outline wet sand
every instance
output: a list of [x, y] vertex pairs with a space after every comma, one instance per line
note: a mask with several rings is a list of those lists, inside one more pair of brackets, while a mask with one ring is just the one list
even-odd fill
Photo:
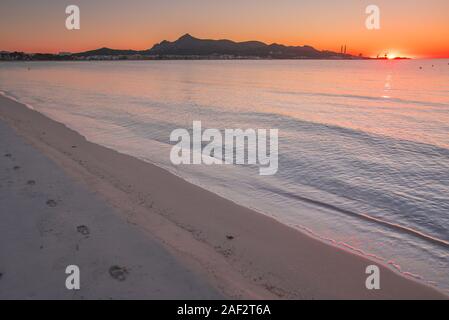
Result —
[[[4, 97], [0, 97], [1, 143], [0, 211], [4, 222], [0, 227], [0, 298], [188, 298], [207, 299], [211, 298], [288, 299], [431, 299], [448, 298], [435, 289], [424, 285], [366, 258], [313, 238], [252, 210], [243, 207], [188, 182], [156, 166], [85, 140], [81, 135], [27, 107]], [[82, 289], [76, 292], [65, 290], [65, 267], [69, 264], [79, 264], [82, 275]], [[379, 265], [381, 272], [381, 290], [367, 290], [365, 268], [373, 264]], [[113, 278], [117, 271], [125, 280]]]

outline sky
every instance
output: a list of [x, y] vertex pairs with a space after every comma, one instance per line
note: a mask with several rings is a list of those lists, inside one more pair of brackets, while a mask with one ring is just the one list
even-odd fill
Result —
[[[375, 56], [387, 52], [392, 56], [406, 56], [415, 58], [438, 57], [449, 57], [449, 0], [249, 0], [92, 0], [0, 0], [0, 50], [34, 52], [76, 52], [105, 47], [120, 49], [146, 49], [163, 40], [172, 41], [187, 33], [199, 38], [218, 39], [224, 38], [239, 41], [253, 40], [290, 45], [310, 45], [321, 50], [340, 51], [341, 45], [346, 44], [348, 52], [356, 55]], [[67, 30], [65, 26], [66, 15], [65, 7], [74, 4], [80, 7], [81, 30]], [[380, 8], [380, 30], [368, 30], [365, 26], [366, 15], [365, 8], [373, 4]]]

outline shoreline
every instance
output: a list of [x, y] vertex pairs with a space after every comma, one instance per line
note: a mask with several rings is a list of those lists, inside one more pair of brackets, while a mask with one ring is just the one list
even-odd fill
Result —
[[[62, 168], [30, 145], [4, 122], [0, 121], [0, 210], [1, 219], [0, 230], [0, 299], [138, 299], [144, 297], [151, 299], [223, 299], [222, 295], [203, 278], [179, 262], [155, 239], [137, 226], [129, 224], [120, 213], [79, 183], [65, 174]], [[79, 290], [66, 290], [66, 269], [69, 265], [78, 267], [80, 274]]]
[[[448, 299], [445, 295], [434, 288], [425, 285], [365, 257], [321, 241], [283, 224], [269, 217], [237, 204], [192, 184], [154, 165], [90, 142], [76, 132], [17, 102], [2, 96], [0, 100], [0, 118], [12, 127], [38, 150], [53, 161], [70, 176], [80, 182], [123, 214], [129, 223], [138, 226], [156, 238], [180, 261], [200, 274], [227, 297], [237, 298], [330, 299]], [[365, 287], [365, 267], [371, 264], [377, 264], [381, 270], [381, 290], [368, 291]]]

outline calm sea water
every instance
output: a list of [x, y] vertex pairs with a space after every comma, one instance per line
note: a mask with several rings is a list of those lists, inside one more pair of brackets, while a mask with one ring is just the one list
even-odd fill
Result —
[[[410, 61], [200, 61], [0, 63], [0, 90], [78, 131], [90, 140], [159, 165], [190, 181], [336, 245], [368, 255], [405, 273], [448, 290], [449, 282], [449, 60]], [[193, 120], [201, 120], [204, 128], [279, 128], [279, 172], [274, 176], [258, 176], [258, 168], [245, 166], [171, 166], [169, 134], [174, 128], [191, 128]]]

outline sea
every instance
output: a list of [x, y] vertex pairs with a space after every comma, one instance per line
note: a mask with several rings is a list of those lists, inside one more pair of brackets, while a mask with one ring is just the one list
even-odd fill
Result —
[[[2, 94], [17, 100], [80, 133], [89, 140], [162, 167], [186, 180], [342, 249], [366, 256], [405, 275], [449, 292], [449, 60], [385, 60], [351, 61], [290, 60], [124, 61], [0, 62], [0, 89]], [[191, 130], [193, 121], [201, 121], [203, 129], [279, 129], [279, 169], [275, 175], [261, 177], [257, 165], [172, 165], [169, 155], [174, 144], [170, 139], [171, 131], [180, 128]]]

